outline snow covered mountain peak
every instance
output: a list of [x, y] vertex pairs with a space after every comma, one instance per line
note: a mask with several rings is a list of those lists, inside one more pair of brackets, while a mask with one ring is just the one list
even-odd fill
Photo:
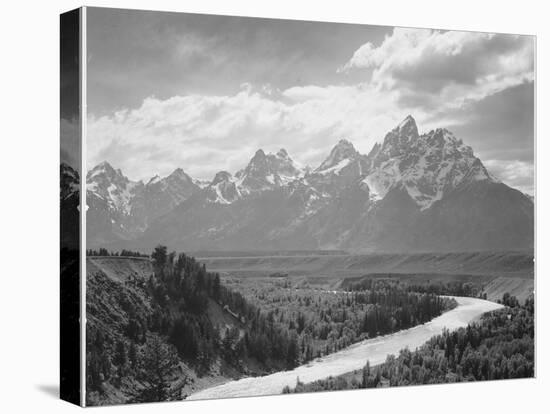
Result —
[[165, 190], [170, 187], [179, 187], [175, 190], [180, 190], [184, 193], [188, 193], [193, 190], [193, 187], [197, 187], [190, 176], [185, 173], [183, 169], [177, 167], [173, 172], [164, 178], [158, 175], [158, 174], [154, 176], [147, 182], [145, 186], [148, 191], [154, 191], [153, 188], [157, 191], [161, 190]]
[[416, 122], [414, 118], [409, 113], [398, 126], [397, 128], [401, 129], [406, 127], [409, 126], [414, 126], [415, 129], [416, 127]]
[[194, 186], [193, 179], [181, 168], [176, 168], [173, 172], [162, 180], [168, 184], [186, 185], [190, 186]]
[[147, 181], [145, 185], [143, 181], [132, 181], [122, 173], [120, 169], [113, 168], [108, 162], [104, 161], [88, 171], [86, 181], [88, 213], [92, 221], [96, 219], [96, 225], [92, 233], [117, 235], [126, 238], [143, 231], [153, 219], [169, 211], [200, 189], [185, 172], [179, 168], [166, 177], [156, 175]]
[[122, 173], [120, 169], [115, 170], [107, 161], [103, 161], [97, 165], [88, 172], [86, 177], [87, 181], [97, 181], [103, 179], [107, 179], [115, 181], [126, 181], [127, 179]]
[[92, 169], [87, 173], [86, 186], [88, 192], [93, 194], [101, 199], [105, 200], [111, 208], [122, 211], [126, 214], [130, 214], [131, 210], [130, 202], [136, 193], [142, 190], [144, 186], [142, 181], [135, 182], [131, 181], [122, 173], [120, 169], [114, 169], [107, 161], [103, 161]]
[[233, 180], [232, 174], [226, 171], [219, 171], [215, 176], [210, 185], [213, 186], [223, 182], [232, 182]]
[[241, 198], [241, 195], [235, 183], [234, 177], [228, 171], [221, 171], [217, 173], [212, 181], [205, 190], [207, 195], [207, 200], [212, 203], [221, 204], [231, 204]]
[[382, 145], [376, 145], [368, 156], [371, 169], [362, 181], [368, 185], [371, 195], [375, 199], [382, 199], [391, 188], [399, 187], [405, 189], [421, 210], [426, 209], [460, 184], [468, 174], [469, 179], [487, 179], [494, 180], [487, 171], [479, 159], [475, 157], [472, 148], [466, 145], [451, 132], [444, 128], [440, 128], [418, 136], [417, 126], [413, 118], [409, 116], [395, 128], [386, 135]]
[[266, 154], [261, 148], [255, 154], [245, 169], [241, 170], [236, 173], [237, 185], [240, 193], [248, 194], [275, 188], [285, 185], [299, 177], [302, 173], [295, 163], [290, 157], [285, 149], [281, 149], [275, 154], [270, 153]]
[[60, 191], [61, 199], [63, 200], [78, 192], [79, 190], [79, 185], [80, 181], [78, 172], [69, 165], [62, 162], [60, 165]]
[[418, 128], [415, 119], [410, 115], [406, 116], [398, 125], [387, 134], [387, 136], [392, 137], [397, 136], [409, 140], [418, 138], [419, 134], [418, 133]]
[[178, 167], [168, 176], [183, 178], [181, 179], [187, 179], [189, 176], [185, 173], [183, 169]]
[[485, 181], [494, 182], [501, 182], [489, 172], [485, 167], [479, 158], [476, 157], [469, 170], [463, 178], [460, 185], [466, 185], [473, 182]]
[[288, 159], [290, 158], [286, 149], [282, 148], [276, 153], [276, 156], [282, 159]]
[[157, 175], [150, 180], [145, 187], [143, 196], [144, 208], [149, 211], [147, 215], [155, 215], [154, 210], [160, 213], [168, 210], [186, 199], [199, 190], [199, 186], [194, 182], [192, 178], [188, 175], [180, 168], [176, 168], [171, 174], [163, 178]]
[[375, 147], [369, 156], [374, 156], [375, 160], [374, 159], [375, 164], [386, 160], [390, 158], [402, 155], [410, 151], [411, 147], [415, 146], [418, 142], [419, 137], [417, 125], [413, 117], [409, 115], [396, 127], [386, 134], [382, 145]]
[[334, 146], [329, 155], [314, 172], [318, 173], [333, 172], [337, 172], [353, 161], [360, 157], [360, 155], [351, 142], [345, 139], [340, 139], [336, 146]]
[[158, 175], [153, 176], [147, 183], [146, 185], [148, 186], [156, 184], [161, 181], [161, 177], [157, 174]]

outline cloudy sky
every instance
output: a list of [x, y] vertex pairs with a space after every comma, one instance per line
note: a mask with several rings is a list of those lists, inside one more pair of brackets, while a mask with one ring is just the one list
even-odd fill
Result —
[[341, 137], [351, 140], [360, 152], [366, 153], [408, 114], [415, 116], [421, 133], [437, 127], [446, 127], [470, 145], [494, 175], [510, 185], [529, 193], [533, 191], [533, 157], [534, 41], [532, 37], [480, 33], [213, 16], [90, 8], [88, 12], [88, 169], [105, 159], [132, 179], [147, 179], [155, 174], [166, 175], [179, 166], [195, 178], [211, 179], [218, 170], [235, 171], [245, 166], [256, 150], [276, 151], [283, 146], [299, 163], [317, 166]]

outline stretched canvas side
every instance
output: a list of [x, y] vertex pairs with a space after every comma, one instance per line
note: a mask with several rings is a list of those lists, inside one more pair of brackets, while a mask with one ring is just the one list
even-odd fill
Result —
[[82, 9], [76, 9], [60, 15], [60, 398], [74, 404], [82, 405], [84, 393], [82, 392], [84, 375], [83, 365], [84, 355], [81, 348], [83, 342], [81, 322], [83, 313], [82, 288], [82, 267], [86, 263], [81, 259], [82, 214], [82, 179], [82, 125], [81, 60], [81, 43]]

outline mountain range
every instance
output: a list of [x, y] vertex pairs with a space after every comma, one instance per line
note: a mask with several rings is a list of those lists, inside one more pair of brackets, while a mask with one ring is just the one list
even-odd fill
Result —
[[[179, 168], [166, 177], [155, 176], [147, 182], [130, 180], [119, 170], [104, 162], [89, 170], [86, 177], [88, 211], [87, 216], [88, 247], [128, 248], [149, 250], [160, 243], [177, 250], [295, 250], [340, 249], [352, 251], [451, 251], [532, 249], [534, 241], [534, 204], [531, 198], [499, 181], [488, 171], [472, 149], [446, 129], [436, 129], [420, 135], [415, 120], [409, 115], [366, 154], [360, 154], [348, 140], [341, 139], [317, 168], [300, 167], [283, 148], [274, 154], [258, 150], [246, 167], [233, 174], [220, 170], [210, 182], [195, 180]], [[62, 166], [62, 205], [78, 187], [70, 184], [79, 178], [69, 166]]]

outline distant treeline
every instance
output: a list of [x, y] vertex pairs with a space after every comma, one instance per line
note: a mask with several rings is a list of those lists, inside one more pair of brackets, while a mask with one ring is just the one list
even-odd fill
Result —
[[368, 362], [362, 371], [305, 384], [298, 381], [296, 388], [285, 387], [284, 393], [336, 390], [441, 383], [534, 377], [534, 298], [530, 298], [521, 306], [513, 296], [506, 294], [501, 301], [508, 307], [503, 309], [484, 315], [479, 323], [474, 323], [452, 332], [446, 330], [440, 335], [435, 336], [414, 352], [404, 348], [397, 356], [388, 356], [386, 362], [376, 367], [370, 367]]
[[385, 278], [381, 275], [376, 277], [365, 277], [356, 281], [348, 280], [344, 287], [346, 290], [353, 291], [371, 289], [375, 286], [382, 284], [393, 284], [400, 285], [409, 292], [424, 293], [436, 295], [460, 296], [469, 297], [477, 297], [486, 299], [486, 295], [483, 291], [483, 287], [482, 283], [476, 283], [469, 281], [452, 280], [450, 281], [431, 281], [424, 283], [413, 282], [407, 279], [401, 280], [394, 277]]
[[86, 249], [86, 256], [102, 256], [125, 257], [149, 257], [149, 255], [142, 253], [138, 251], [134, 251], [123, 249], [119, 252], [120, 251], [110, 251], [104, 248], [100, 248], [96, 250], [94, 249]]
[[478, 297], [484, 299], [488, 297], [483, 291], [481, 284], [477, 284], [470, 282], [450, 281], [448, 282], [437, 282], [426, 284], [409, 284], [408, 287], [409, 291], [430, 293], [438, 295], [445, 295], [469, 297]]

